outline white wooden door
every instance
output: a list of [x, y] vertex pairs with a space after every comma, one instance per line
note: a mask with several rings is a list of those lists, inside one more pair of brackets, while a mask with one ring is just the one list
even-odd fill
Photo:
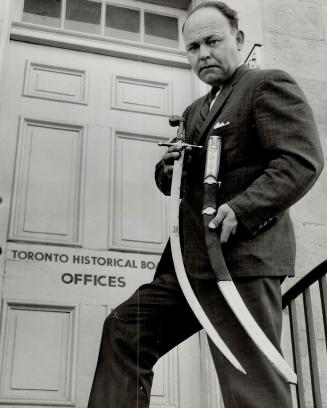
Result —
[[[191, 74], [189, 70], [16, 41], [10, 43], [0, 123], [1, 144], [0, 155], [1, 209], [0, 236], [3, 253], [1, 258], [2, 282], [0, 404], [7, 406], [33, 405], [44, 406], [86, 406], [96, 362], [103, 320], [113, 307], [128, 297], [141, 283], [150, 281], [167, 237], [168, 202], [154, 186], [154, 166], [163, 153], [156, 143], [174, 136], [175, 130], [168, 127], [168, 116], [173, 113], [180, 114], [191, 99]], [[157, 364], [152, 399], [152, 407], [201, 407], [199, 337], [195, 336], [182, 346], [174, 350]]]

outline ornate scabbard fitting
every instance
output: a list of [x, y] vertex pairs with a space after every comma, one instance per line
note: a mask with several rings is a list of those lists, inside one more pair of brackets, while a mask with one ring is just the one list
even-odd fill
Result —
[[205, 170], [203, 184], [220, 184], [218, 181], [218, 176], [220, 164], [221, 151], [222, 147], [222, 138], [219, 136], [213, 136], [215, 135], [209, 137], [208, 141], [206, 161], [206, 165]]

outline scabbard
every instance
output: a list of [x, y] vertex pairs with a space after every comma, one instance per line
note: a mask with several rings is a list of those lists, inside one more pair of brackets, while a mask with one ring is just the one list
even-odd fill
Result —
[[203, 217], [204, 227], [206, 246], [212, 269], [218, 281], [227, 281], [232, 280], [223, 256], [217, 229], [209, 229], [209, 224], [215, 216], [217, 211], [217, 201], [219, 193], [220, 183], [218, 180], [222, 147], [222, 138], [217, 135], [210, 135], [208, 141], [206, 159], [206, 164], [203, 182]]
[[213, 230], [208, 227], [209, 224], [213, 218], [212, 216], [204, 215], [203, 214], [205, 233], [205, 239], [206, 243], [207, 251], [212, 269], [216, 277], [217, 281], [228, 281], [232, 280], [231, 276], [226, 265], [222, 251], [218, 234], [217, 230]]

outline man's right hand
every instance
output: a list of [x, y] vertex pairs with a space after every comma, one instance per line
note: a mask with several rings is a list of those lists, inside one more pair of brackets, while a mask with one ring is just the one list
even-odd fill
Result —
[[171, 178], [172, 177], [174, 161], [179, 159], [181, 152], [183, 148], [185, 149], [185, 154], [183, 170], [183, 176], [185, 176], [187, 172], [188, 171], [184, 169], [187, 167], [185, 166], [190, 164], [192, 160], [191, 154], [192, 148], [190, 147], [184, 147], [182, 146], [177, 144], [173, 146], [170, 146], [166, 152], [162, 157], [163, 167], [163, 171], [165, 175], [169, 178]]

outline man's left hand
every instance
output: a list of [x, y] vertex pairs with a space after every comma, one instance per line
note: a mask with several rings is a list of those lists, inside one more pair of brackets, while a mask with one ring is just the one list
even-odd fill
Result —
[[229, 238], [235, 234], [237, 229], [238, 223], [237, 217], [231, 207], [227, 204], [222, 204], [218, 209], [215, 217], [209, 224], [209, 228], [214, 229], [218, 228], [221, 224], [220, 242], [223, 244], [228, 242]]

